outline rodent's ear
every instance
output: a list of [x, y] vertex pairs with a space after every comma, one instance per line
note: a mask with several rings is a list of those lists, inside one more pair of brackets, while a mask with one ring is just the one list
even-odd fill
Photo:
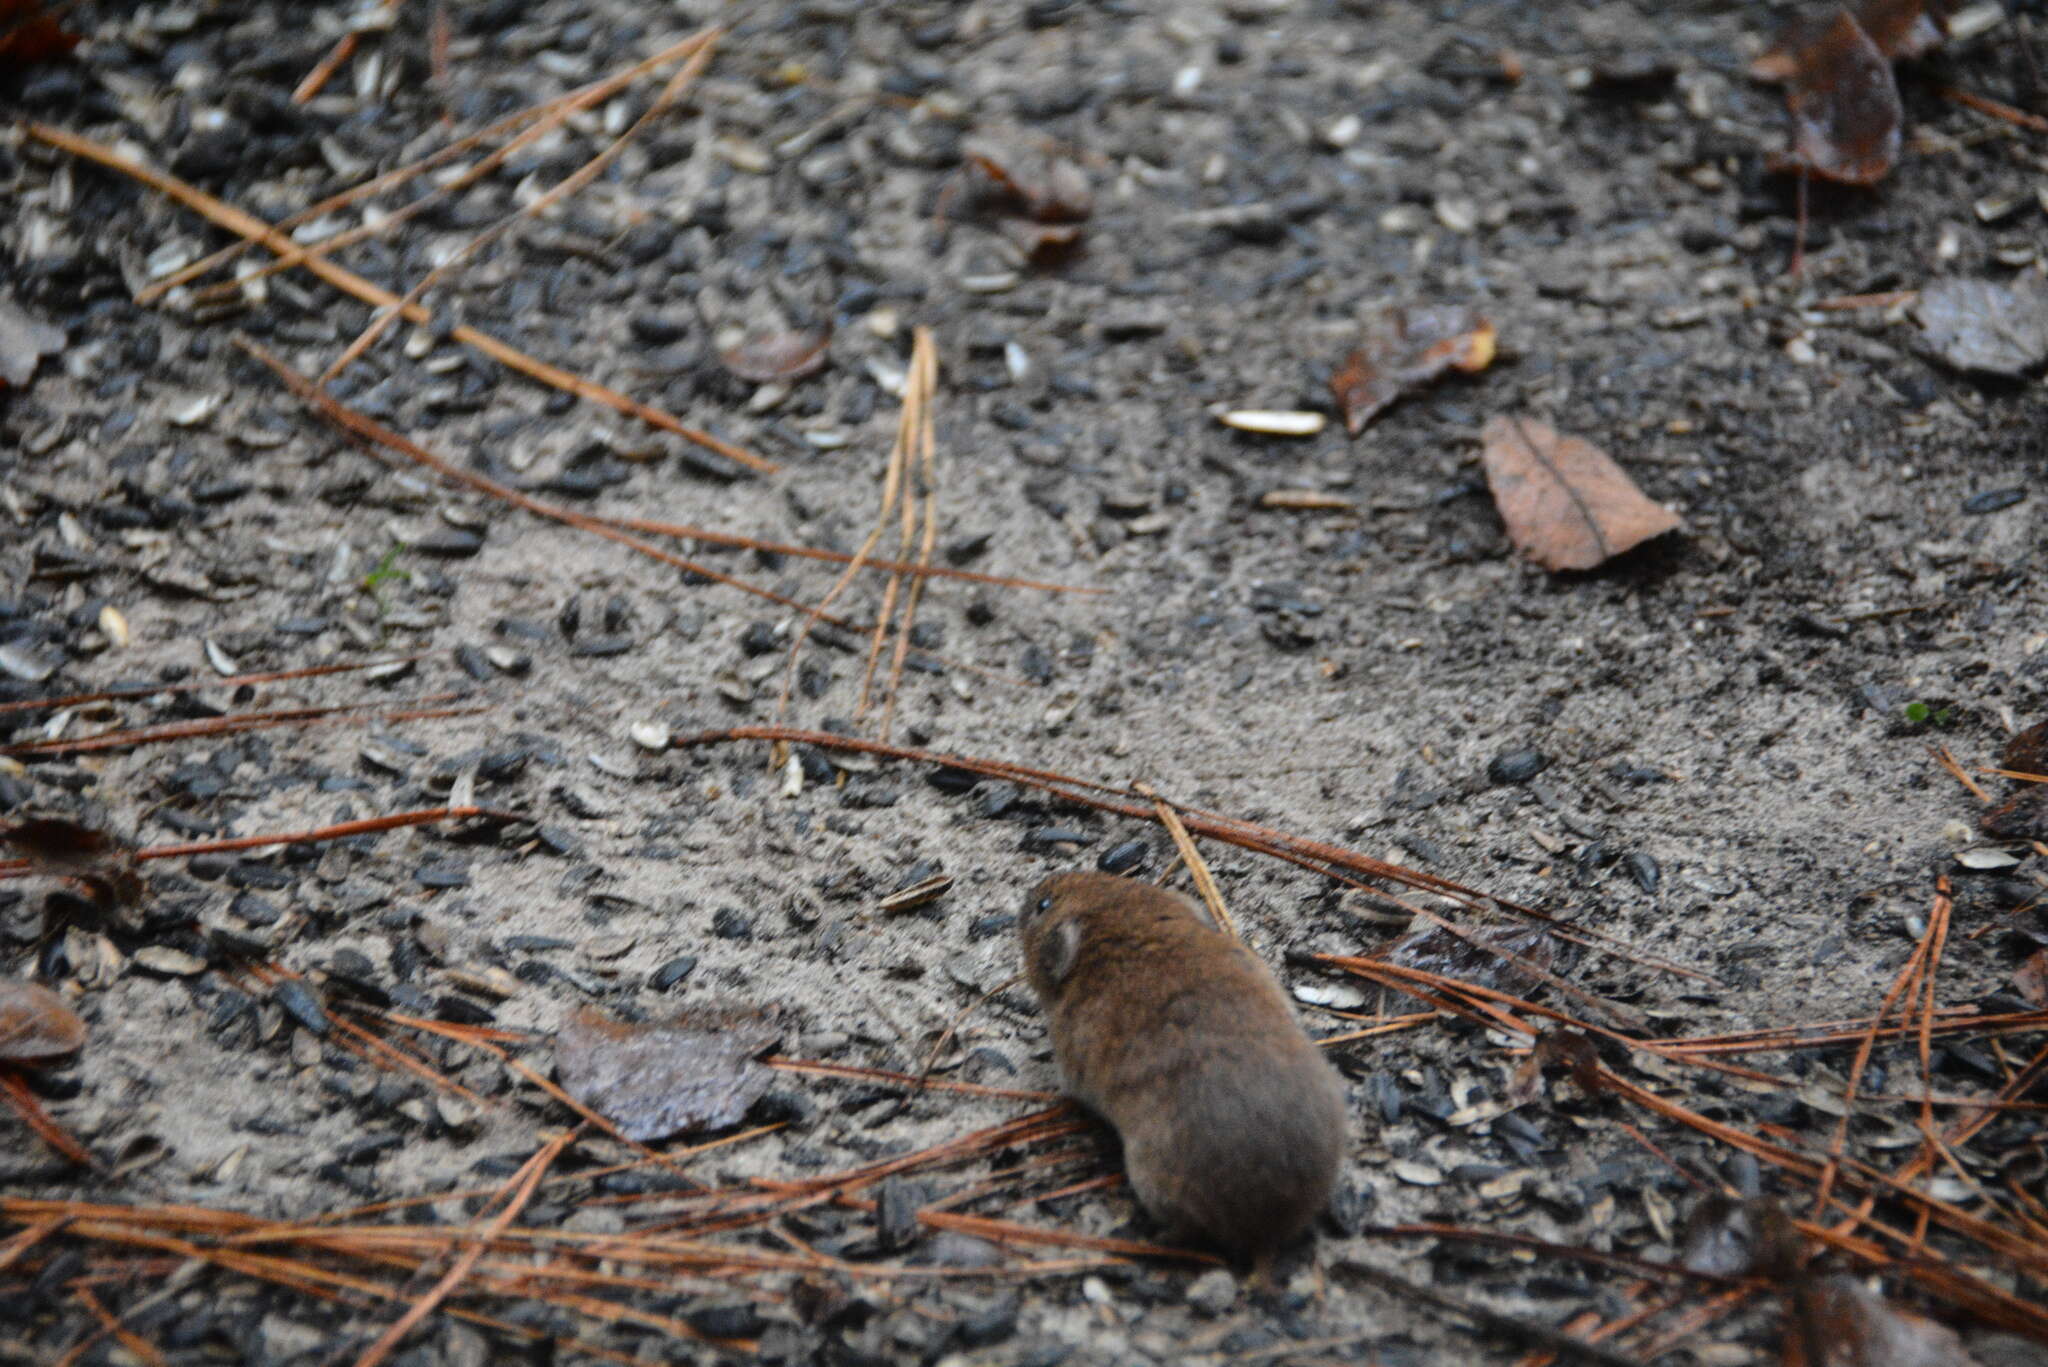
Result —
[[1046, 989], [1057, 988], [1069, 974], [1078, 958], [1082, 929], [1078, 921], [1070, 917], [1053, 927], [1038, 940], [1033, 952], [1032, 971]]

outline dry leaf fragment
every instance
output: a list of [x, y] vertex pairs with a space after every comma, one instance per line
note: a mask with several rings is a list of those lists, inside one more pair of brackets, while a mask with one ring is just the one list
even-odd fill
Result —
[[1890, 61], [1849, 11], [1838, 8], [1817, 35], [1798, 52], [1786, 95], [1793, 123], [1793, 141], [1784, 163], [1830, 180], [1863, 185], [1875, 184], [1889, 172], [1901, 148], [1904, 113]]
[[1039, 223], [1078, 223], [1092, 214], [1093, 196], [1086, 174], [1078, 165], [1047, 147], [1033, 148], [978, 139], [967, 149], [967, 163], [983, 175], [986, 185], [985, 198], [994, 201], [993, 207], [1018, 212]]
[[2013, 735], [2007, 742], [2001, 754], [2001, 767], [2011, 771], [2044, 775], [2048, 775], [2048, 720], [2043, 720]]
[[1796, 17], [1785, 25], [1770, 49], [1750, 65], [1751, 74], [1762, 81], [1788, 81], [1800, 73], [1802, 56], [1818, 42], [1834, 22], [1836, 14], [1845, 9], [1886, 59], [1911, 59], [1922, 55], [1947, 39], [1950, 0], [1865, 0], [1859, 5], [1843, 7], [1826, 6], [1815, 12]]
[[633, 1024], [585, 1007], [573, 1013], [556, 1036], [556, 1069], [561, 1084], [570, 1095], [614, 1123], [623, 1135], [636, 1142], [650, 1142], [691, 1131], [722, 1128], [738, 1122], [767, 1089], [772, 1074], [755, 1059], [781, 1039], [782, 1029], [773, 1014], [742, 1007], [702, 1007], [681, 1013], [666, 1023]]
[[1980, 817], [1980, 830], [1996, 841], [2048, 841], [2048, 784], [2027, 784], [2005, 801], [1984, 811]]
[[1512, 542], [1538, 564], [1551, 571], [1591, 569], [1649, 539], [1681, 527], [1678, 516], [1647, 498], [1606, 453], [1582, 439], [1564, 436], [1542, 422], [1518, 416], [1498, 416], [1484, 428], [1483, 468]]
[[12, 845], [29, 860], [31, 874], [68, 879], [83, 885], [101, 905], [130, 906], [140, 900], [144, 885], [137, 868], [134, 848], [123, 839], [64, 818], [28, 818], [0, 831], [0, 840]]
[[2048, 361], [2048, 277], [2030, 273], [2005, 284], [1985, 280], [1943, 279], [1921, 289], [1913, 309], [1926, 346], [1948, 364], [1958, 369], [2019, 377]]
[[1573, 1083], [1589, 1097], [1604, 1090], [1597, 1047], [1591, 1037], [1579, 1030], [1559, 1028], [1544, 1032], [1511, 1079], [1507, 1089], [1508, 1100], [1517, 1105], [1525, 1104], [1542, 1094], [1545, 1069], [1552, 1067], [1568, 1068]]
[[12, 979], [0, 979], [0, 1064], [40, 1064], [75, 1052], [84, 1045], [87, 1030], [82, 1019], [54, 992], [38, 984]]
[[1865, 0], [1856, 10], [1856, 19], [1882, 54], [1891, 59], [1910, 59], [1920, 56], [1938, 46], [1947, 38], [1949, 5], [1943, 0]]
[[1331, 381], [1331, 389], [1349, 433], [1355, 436], [1377, 415], [1405, 392], [1425, 385], [1451, 368], [1473, 374], [1489, 366], [1498, 346], [1494, 325], [1467, 308], [1454, 305], [1387, 310], [1368, 329], [1364, 345], [1350, 353]]
[[[31, 316], [5, 295], [0, 295], [0, 388], [23, 386], [29, 381], [41, 357], [58, 352], [67, 340], [63, 332]], [[0, 27], [5, 25], [4, 10], [0, 10]], [[5, 49], [0, 45], [0, 59], [4, 59]]]
[[829, 328], [787, 330], [753, 336], [721, 353], [721, 363], [732, 373], [742, 379], [757, 383], [794, 380], [815, 373], [826, 364], [831, 333]]
[[0, 70], [11, 64], [25, 65], [52, 60], [67, 54], [80, 42], [80, 36], [64, 29], [55, 18], [47, 13], [41, 0], [0, 0]]
[[1796, 1288], [1791, 1319], [1787, 1326], [1784, 1362], [1802, 1367], [1976, 1367], [1953, 1331], [1929, 1319], [1892, 1307], [1852, 1276], [1837, 1274], [1814, 1279]]

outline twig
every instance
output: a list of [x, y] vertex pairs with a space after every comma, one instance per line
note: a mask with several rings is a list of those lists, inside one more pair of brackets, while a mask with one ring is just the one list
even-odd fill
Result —
[[898, 702], [918, 603], [924, 589], [938, 537], [937, 480], [933, 403], [936, 393], [937, 371], [936, 351], [928, 328], [918, 327], [913, 352], [913, 364], [921, 360], [928, 370], [925, 382], [927, 400], [919, 419], [919, 471], [906, 490], [906, 514], [912, 498], [922, 494], [923, 533], [916, 564], [921, 572], [911, 577], [897, 638], [888, 687], [888, 697], [879, 731], [880, 739], [888, 740]]
[[[719, 454], [758, 473], [774, 472], [775, 464], [680, 421], [668, 413], [531, 356], [466, 324], [457, 324], [449, 335], [511, 369], [539, 382], [638, 419]], [[125, 174], [165, 194], [220, 226], [258, 243], [281, 257], [295, 250], [297, 245], [273, 226], [162, 171], [135, 161], [110, 147], [39, 122], [29, 122], [23, 130], [37, 140]], [[397, 295], [330, 261], [308, 255], [304, 267], [331, 286], [373, 307], [392, 308], [402, 304]], [[425, 327], [434, 316], [426, 307], [414, 303], [400, 310], [409, 321]]]
[[343, 35], [291, 93], [291, 101], [296, 104], [304, 104], [316, 97], [339, 68], [353, 55], [360, 41], [360, 33], [352, 31]]
[[1989, 805], [1993, 800], [1978, 783], [1967, 774], [1946, 746], [1928, 748], [1928, 752], [1944, 770], [1953, 777], [1983, 804]]
[[1158, 820], [1168, 833], [1195, 884], [1217, 927], [1238, 940], [1242, 935], [1231, 916], [1211, 871], [1174, 807], [1146, 782], [1132, 783], [1132, 790], [1153, 803]]
[[[184, 857], [204, 853], [222, 853], [275, 846], [315, 843], [448, 820], [485, 819], [503, 821], [527, 820], [517, 814], [472, 806], [420, 809], [335, 824], [314, 829], [156, 846], [136, 850], [133, 857], [139, 861]], [[22, 876], [32, 870], [30, 859], [0, 860], [0, 879]]]
[[1954, 87], [1943, 86], [1937, 88], [1939, 94], [1944, 98], [1980, 113], [2035, 132], [2048, 133], [2048, 118], [2026, 112], [1988, 97]]
[[[0, 748], [0, 755], [41, 756], [96, 752], [164, 741], [235, 734], [243, 732], [327, 721], [341, 722], [370, 720], [364, 714], [382, 711], [383, 719], [392, 722], [477, 714], [487, 707], [443, 708], [406, 707], [393, 709], [387, 704], [363, 704], [359, 703], [279, 710], [127, 728], [88, 737], [27, 742]], [[462, 696], [457, 693], [440, 693], [415, 698], [414, 703], [436, 702]]]
[[[845, 564], [856, 560], [852, 553], [815, 547], [768, 541], [754, 537], [650, 519], [595, 515], [597, 520], [622, 529], [677, 537], [761, 552]], [[861, 566], [868, 570], [1068, 594], [1105, 595], [1110, 590], [1098, 586], [1068, 585], [943, 566], [869, 557]]]
[[[456, 466], [313, 386], [307, 378], [250, 339], [237, 336], [236, 343], [275, 373], [287, 388], [329, 420], [364, 441], [394, 451], [456, 483], [478, 490], [536, 515], [596, 534], [665, 564], [791, 608], [805, 608], [800, 602], [672, 553], [608, 525], [600, 520], [555, 504], [548, 503], [482, 475]], [[841, 626], [853, 626], [839, 618], [826, 618]]]
[[1375, 1284], [1385, 1291], [1471, 1320], [1485, 1329], [1584, 1362], [1594, 1363], [1604, 1367], [1644, 1367], [1640, 1361], [1579, 1338], [1499, 1312], [1461, 1297], [1455, 1297], [1352, 1259], [1339, 1265], [1338, 1271]]
[[[572, 114], [602, 101], [651, 70], [688, 55], [722, 31], [713, 28], [692, 36], [613, 75], [506, 116], [418, 160], [322, 200], [277, 222], [281, 232], [406, 183], [494, 138], [533, 123], [500, 148], [372, 224], [346, 230], [311, 244], [298, 245], [255, 272], [258, 277], [294, 267], [309, 257], [323, 255], [388, 230], [489, 174], [523, 147], [545, 135]], [[212, 272], [244, 252], [253, 242], [245, 238], [138, 290], [134, 302], [148, 305], [172, 289]], [[227, 288], [240, 288], [239, 279]]]
[[613, 141], [581, 167], [522, 207], [480, 232], [443, 263], [428, 271], [400, 300], [380, 312], [330, 364], [315, 383], [321, 390], [373, 345], [406, 310], [415, 305], [425, 292], [521, 221], [535, 217], [560, 200], [582, 189], [617, 158], [635, 138], [665, 115], [709, 63], [716, 45], [709, 41], [692, 53], [684, 66], [673, 75], [649, 108]]
[[23, 710], [65, 707], [100, 701], [151, 697], [214, 688], [234, 689], [242, 686], [286, 681], [368, 669], [383, 665], [413, 662], [425, 657], [423, 652], [408, 655], [357, 663], [338, 663], [281, 671], [240, 675], [214, 679], [138, 686], [77, 694], [55, 698], [26, 700], [0, 704], [0, 715]]
[[530, 1159], [507, 1184], [516, 1183], [500, 1212], [480, 1231], [445, 1276], [359, 1356], [354, 1367], [377, 1367], [418, 1323], [459, 1286], [488, 1246], [525, 1207], [552, 1162], [577, 1136], [577, 1130], [559, 1134]]
[[87, 1149], [54, 1121], [42, 1107], [17, 1070], [10, 1067], [0, 1067], [0, 1095], [13, 1106], [26, 1124], [49, 1145], [75, 1164], [96, 1171], [104, 1172], [102, 1166]]

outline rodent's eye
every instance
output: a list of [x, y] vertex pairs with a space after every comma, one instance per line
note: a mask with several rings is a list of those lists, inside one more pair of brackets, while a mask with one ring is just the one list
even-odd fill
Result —
[[1041, 913], [1048, 912], [1052, 907], [1053, 903], [1053, 899], [1050, 895], [1039, 897], [1036, 903], [1036, 910]]

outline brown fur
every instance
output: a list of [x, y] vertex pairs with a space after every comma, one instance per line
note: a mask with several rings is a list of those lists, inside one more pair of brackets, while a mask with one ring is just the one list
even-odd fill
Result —
[[1243, 943], [1212, 927], [1203, 908], [1183, 896], [1114, 875], [1075, 873], [1048, 877], [1027, 895], [1020, 927], [1025, 971], [1048, 1017], [1051, 1039], [1067, 1091], [1119, 1131], [1130, 1182], [1142, 1205], [1177, 1239], [1209, 1243], [1241, 1261], [1261, 1265], [1300, 1234], [1329, 1200], [1346, 1140], [1346, 1107], [1339, 1077], [1303, 1031], [1285, 994], [1267, 967]]

